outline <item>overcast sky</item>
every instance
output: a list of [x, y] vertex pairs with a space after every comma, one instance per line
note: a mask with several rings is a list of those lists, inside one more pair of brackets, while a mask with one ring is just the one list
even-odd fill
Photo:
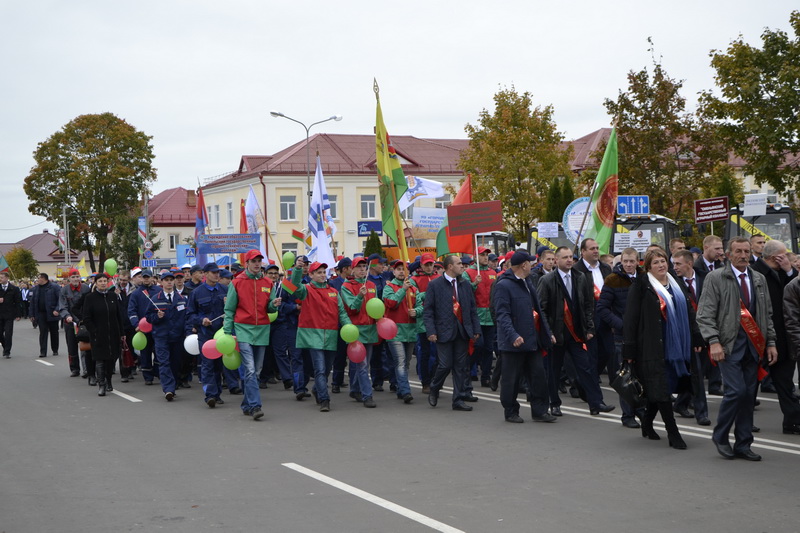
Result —
[[476, 122], [480, 109], [492, 107], [492, 97], [500, 85], [531, 92], [537, 105], [554, 104], [556, 124], [569, 140], [610, 124], [602, 102], [626, 86], [626, 73], [651, 64], [646, 38], [651, 35], [668, 74], [685, 82], [683, 94], [693, 107], [697, 92], [714, 85], [708, 55], [711, 48], [723, 49], [741, 33], [747, 41], [758, 45], [764, 27], [789, 30], [788, 17], [796, 1], [610, 1], [604, 2], [470, 1], [311, 1], [303, 2], [138, 0], [134, 2], [17, 0], [5, 3], [0, 21], [0, 206], [0, 242], [13, 242], [56, 225], [29, 214], [22, 184], [32, 166], [35, 147], [79, 114], [112, 112], [152, 137], [159, 177], [153, 192], [177, 186], [196, 187], [197, 181], [236, 169], [242, 154], [271, 154], [305, 137], [304, 129], [289, 121], [268, 116], [273, 108], [308, 124], [341, 113], [345, 120], [316, 126], [311, 132], [372, 134], [376, 112], [371, 80], [378, 79], [384, 116], [390, 134], [435, 138], [465, 138], [464, 124]]

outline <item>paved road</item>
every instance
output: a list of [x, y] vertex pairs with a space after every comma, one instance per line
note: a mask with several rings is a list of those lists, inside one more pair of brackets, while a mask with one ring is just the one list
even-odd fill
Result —
[[[141, 379], [114, 387], [138, 402], [115, 395], [100, 399], [82, 378], [69, 378], [66, 356], [38, 360], [36, 333], [26, 322], [17, 326], [13, 358], [0, 360], [0, 532], [189, 531], [405, 532], [428, 531], [634, 532], [645, 531], [798, 531], [796, 478], [800, 464], [800, 438], [781, 434], [779, 407], [773, 395], [764, 395], [755, 422], [763, 428], [753, 448], [765, 457], [761, 463], [722, 460], [710, 441], [710, 431], [688, 420], [680, 424], [689, 449], [681, 452], [669, 448], [661, 425], [662, 441], [643, 440], [637, 430], [623, 429], [617, 416], [590, 417], [585, 404], [565, 398], [564, 417], [554, 424], [525, 423], [505, 424], [496, 393], [479, 388], [480, 401], [472, 413], [451, 412], [445, 393], [436, 409], [430, 408], [415, 386], [416, 403], [406, 406], [390, 393], [376, 393], [377, 409], [365, 409], [343, 395], [334, 395], [331, 413], [319, 413], [312, 401], [298, 402], [280, 386], [263, 391], [266, 418], [258, 422], [240, 414], [237, 398], [225, 394], [226, 405], [208, 410], [197, 385], [168, 405], [157, 386], [145, 387]], [[720, 398], [712, 398], [712, 418]]]

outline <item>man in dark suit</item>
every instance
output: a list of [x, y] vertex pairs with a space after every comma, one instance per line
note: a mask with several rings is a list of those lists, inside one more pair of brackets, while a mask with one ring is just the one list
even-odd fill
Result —
[[[714, 235], [709, 235], [703, 239], [703, 254], [695, 261], [694, 268], [701, 281], [710, 272], [723, 266], [724, 256], [725, 258], [722, 240], [718, 237]], [[708, 394], [722, 396], [722, 379], [719, 367], [714, 365], [708, 365], [706, 373], [708, 380]]]
[[[704, 376], [710, 363], [707, 350], [703, 349], [699, 352], [693, 352], [691, 376], [692, 382], [692, 392], [686, 391], [679, 393], [673, 407], [675, 412], [686, 418], [695, 417], [700, 426], [709, 426], [708, 407], [704, 384]], [[672, 258], [676, 279], [686, 286], [693, 307], [697, 310], [697, 304], [702, 293], [703, 283], [703, 278], [693, 266], [694, 261], [692, 253], [686, 250], [682, 250], [675, 253]], [[689, 403], [693, 403], [694, 416], [688, 410]]]
[[477, 340], [480, 336], [481, 329], [472, 288], [462, 277], [463, 266], [459, 256], [447, 256], [444, 261], [445, 271], [441, 277], [432, 280], [428, 285], [424, 305], [424, 320], [428, 340], [437, 344], [437, 368], [430, 384], [429, 405], [436, 407], [438, 400], [439, 392], [448, 374], [452, 371], [454, 387], [452, 410], [469, 411], [473, 408], [464, 402], [478, 399], [467, 392], [469, 376], [468, 357], [469, 339]]
[[47, 357], [47, 340], [49, 334], [53, 357], [57, 356], [59, 345], [58, 328], [61, 317], [60, 312], [60, 287], [49, 280], [49, 276], [45, 273], [40, 273], [34, 288], [30, 308], [30, 318], [38, 323], [39, 329], [40, 357]]
[[[753, 270], [762, 274], [766, 279], [772, 306], [772, 319], [776, 334], [776, 346], [779, 360], [769, 370], [783, 416], [783, 434], [800, 434], [800, 402], [792, 393], [795, 362], [790, 358], [789, 343], [784, 319], [783, 296], [786, 285], [797, 276], [798, 272], [794, 270], [787, 257], [787, 248], [783, 242], [776, 240], [771, 240], [765, 243], [760, 251], [760, 258], [750, 265]], [[750, 238], [751, 246], [753, 246], [753, 238]]]
[[14, 322], [20, 320], [23, 308], [21, 293], [20, 289], [9, 282], [9, 273], [4, 271], [0, 273], [0, 343], [3, 347], [3, 357], [9, 358], [12, 346], [12, 342]]
[[572, 252], [568, 247], [561, 247], [556, 250], [556, 269], [540, 279], [538, 288], [540, 303], [556, 341], [553, 352], [546, 362], [551, 413], [555, 416], [561, 416], [561, 401], [558, 395], [558, 383], [565, 354], [570, 354], [576, 370], [577, 380], [584, 392], [592, 415], [612, 411], [614, 406], [605, 405], [598, 381], [597, 366], [588, 353], [585, 343], [594, 337], [594, 304], [593, 291], [588, 278], [572, 268], [573, 261]]

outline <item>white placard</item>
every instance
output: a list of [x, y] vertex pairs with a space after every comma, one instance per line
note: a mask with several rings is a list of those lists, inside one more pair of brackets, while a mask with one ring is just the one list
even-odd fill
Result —
[[767, 194], [746, 194], [744, 197], [744, 206], [743, 217], [762, 216], [766, 214], [767, 198]]
[[541, 222], [537, 225], [538, 233], [539, 237], [548, 239], [553, 238], [559, 237], [558, 222]]
[[630, 237], [630, 247], [635, 249], [639, 252], [645, 252], [647, 248], [651, 243], [651, 230], [633, 230], [629, 233]]
[[614, 233], [614, 253], [620, 253], [626, 248], [630, 247], [630, 242], [631, 234], [626, 232], [624, 233]]

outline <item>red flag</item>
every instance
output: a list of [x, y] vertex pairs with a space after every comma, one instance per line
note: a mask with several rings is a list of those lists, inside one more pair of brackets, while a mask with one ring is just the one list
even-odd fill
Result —
[[[450, 236], [448, 220], [446, 218], [440, 229], [436, 240], [437, 254], [439, 256], [451, 253], [474, 253], [474, 244], [472, 235]], [[472, 203], [471, 184], [471, 175], [468, 174], [451, 205], [460, 205]]]

